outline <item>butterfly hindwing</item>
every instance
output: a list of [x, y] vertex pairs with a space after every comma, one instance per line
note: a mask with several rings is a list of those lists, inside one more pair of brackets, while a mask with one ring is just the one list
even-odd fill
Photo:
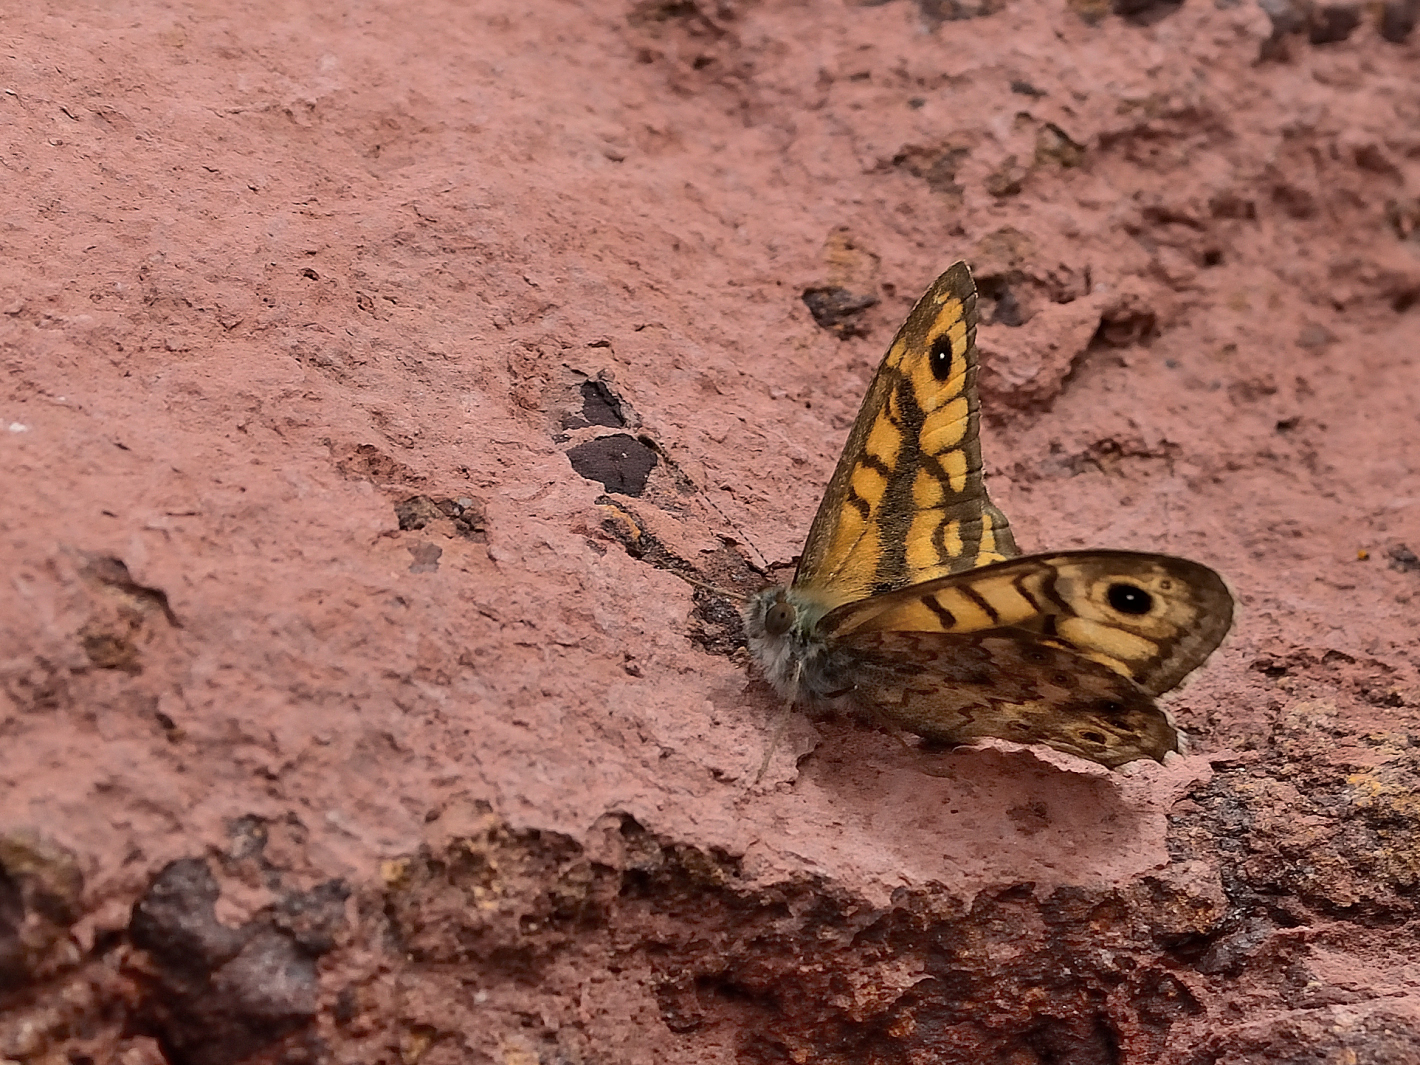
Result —
[[922, 583], [839, 607], [820, 621], [820, 632], [839, 641], [854, 633], [883, 632], [969, 633], [1009, 629], [1061, 645], [1128, 678], [1149, 696], [1172, 689], [1219, 645], [1231, 623], [1232, 597], [1218, 574], [1199, 564], [1170, 556], [1118, 551], [1081, 551], [1027, 556]]
[[830, 604], [846, 602], [1018, 554], [1004, 515], [989, 502], [983, 482], [977, 389], [976, 290], [966, 263], [958, 262], [934, 282], [900, 328], [871, 384], [810, 531], [794, 583]]
[[1145, 756], [1161, 761], [1167, 752], [1179, 750], [1179, 737], [1166, 715], [1137, 685], [1111, 668], [1026, 633], [1003, 631], [972, 633], [870, 631], [857, 633], [838, 642], [836, 650], [855, 679], [854, 703], [879, 723], [943, 743], [968, 744], [990, 736], [1022, 743], [1040, 743], [1114, 767]]

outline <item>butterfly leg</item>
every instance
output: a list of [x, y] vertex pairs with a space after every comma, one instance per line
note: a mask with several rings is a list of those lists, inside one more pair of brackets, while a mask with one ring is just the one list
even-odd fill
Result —
[[[942, 778], [953, 775], [949, 769], [938, 769], [931, 766], [932, 747], [942, 751], [941, 745], [925, 740], [902, 728], [876, 707], [869, 707], [868, 711], [871, 724], [897, 741], [905, 751], [912, 755], [917, 764], [917, 768], [926, 775]], [[963, 745], [949, 744], [944, 749], [949, 752]], [[908, 736], [913, 736], [920, 741], [915, 744], [909, 741]]]
[[918, 763], [919, 770], [925, 774], [937, 777], [944, 777], [952, 775], [947, 769], [940, 770], [928, 767], [929, 753], [921, 743], [913, 744], [906, 737], [911, 734], [876, 712], [873, 716], [875, 725], [884, 731], [899, 743], [905, 751], [910, 753]]
[[789, 699], [785, 703], [775, 718], [774, 728], [770, 739], [766, 745], [760, 765], [754, 779], [755, 785], [759, 784], [767, 771], [773, 755], [781, 741], [787, 728], [793, 708], [793, 700]]
[[804, 664], [800, 662], [795, 664], [795, 669], [790, 686], [790, 691], [782, 708], [776, 716], [771, 737], [767, 744], [753, 783], [758, 785], [767, 771], [773, 755], [784, 735], [796, 700]]
[[954, 745], [944, 750], [939, 748], [934, 752], [930, 746], [917, 745], [908, 747], [916, 757], [918, 762], [917, 769], [926, 775], [942, 778], [954, 775], [950, 767], [937, 768], [932, 756], [934, 753], [949, 754], [967, 745]]

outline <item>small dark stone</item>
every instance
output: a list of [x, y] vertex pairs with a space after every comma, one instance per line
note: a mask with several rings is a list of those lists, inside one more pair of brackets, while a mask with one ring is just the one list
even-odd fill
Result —
[[1273, 933], [1273, 927], [1263, 919], [1254, 918], [1247, 920], [1238, 931], [1214, 941], [1196, 964], [1198, 971], [1207, 974], [1234, 975], [1242, 970], [1248, 959]]
[[615, 434], [588, 441], [569, 450], [567, 456], [574, 470], [586, 479], [601, 483], [607, 491], [638, 498], [644, 491], [651, 472], [659, 461], [654, 450], [628, 434]]
[[860, 314], [880, 302], [874, 294], [856, 295], [841, 287], [832, 286], [806, 288], [802, 294], [802, 299], [818, 325], [837, 334], [842, 339], [867, 333], [860, 321]]
[[1420, 19], [1420, 0], [1390, 0], [1383, 4], [1379, 29], [1381, 37], [1390, 43], [1401, 43], [1406, 41]]
[[1337, 43], [1347, 40], [1360, 23], [1362, 15], [1360, 6], [1347, 4], [1322, 5], [1314, 9], [1309, 20], [1309, 40], [1314, 45]]
[[1184, 0], [1114, 0], [1113, 7], [1114, 13], [1135, 25], [1148, 26], [1158, 23], [1180, 9]]
[[221, 890], [203, 858], [178, 859], [164, 867], [134, 908], [129, 928], [131, 942], [166, 965], [186, 971], [206, 971], [225, 963], [242, 949], [250, 933], [221, 924], [215, 917], [215, 905]]
[[134, 909], [128, 932], [133, 945], [147, 952], [151, 962], [133, 972], [142, 994], [133, 1015], [134, 1032], [156, 1038], [166, 1059], [178, 1065], [233, 1065], [265, 1054], [264, 1060], [302, 1060], [318, 1048], [310, 1037], [320, 998], [315, 959], [332, 945], [338, 909], [342, 918], [346, 887], [334, 880], [305, 894], [287, 897], [276, 921], [258, 918], [237, 929], [219, 923], [214, 910], [221, 891], [205, 860], [192, 858], [172, 862], [159, 873]]
[[589, 380], [582, 383], [580, 389], [583, 399], [582, 416], [586, 424], [613, 427], [624, 427], [628, 424], [620, 398], [611, 389], [606, 383], [600, 380]]
[[1396, 543], [1387, 548], [1387, 555], [1390, 560], [1389, 564], [1390, 568], [1402, 572], [1420, 572], [1420, 558], [1407, 545]]

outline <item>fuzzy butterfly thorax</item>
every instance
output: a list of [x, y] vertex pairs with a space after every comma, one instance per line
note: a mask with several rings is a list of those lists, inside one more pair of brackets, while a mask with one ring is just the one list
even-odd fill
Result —
[[794, 581], [751, 597], [743, 611], [750, 648], [769, 681], [788, 700], [819, 708], [846, 709], [874, 723], [945, 743], [963, 744], [987, 737], [1047, 745], [1111, 766], [1179, 750], [1179, 734], [1153, 698], [1176, 686], [1217, 647], [1231, 624], [1232, 598], [1219, 575], [1200, 564], [1168, 556], [1122, 551], [1082, 551], [1020, 556], [1004, 515], [989, 501], [984, 484], [978, 430], [976, 290], [966, 263], [958, 262], [931, 285], [900, 328], [872, 382], [809, 533]]

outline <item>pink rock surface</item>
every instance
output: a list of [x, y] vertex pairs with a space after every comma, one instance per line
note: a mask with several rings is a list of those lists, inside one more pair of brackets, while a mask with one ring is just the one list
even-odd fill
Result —
[[[941, 22], [939, 5], [374, 3], [336, 9], [258, 2], [242, 6], [133, 4], [109, 10], [40, 5], [6, 17], [3, 155], [7, 204], [0, 276], [0, 560], [10, 607], [0, 615], [0, 867], [30, 907], [1, 987], [0, 1057], [126, 1054], [125, 1061], [235, 1061], [276, 1047], [192, 1036], [266, 1024], [285, 1052], [349, 1060], [1277, 1062], [1311, 1044], [1353, 1061], [1420, 1061], [1415, 951], [1374, 929], [1415, 927], [1420, 553], [1420, 36], [1397, 37], [1395, 4], [1332, 41], [1333, 15], [1192, 0], [1154, 20], [1023, 0], [981, 17]], [[1181, 553], [1225, 573], [1240, 602], [1234, 635], [1171, 704], [1197, 753], [1119, 773], [1006, 745], [924, 759], [849, 724], [795, 722], [762, 785], [752, 783], [777, 707], [710, 631], [716, 619], [664, 565], [680, 559], [713, 581], [792, 563], [881, 349], [920, 290], [958, 257], [972, 262], [982, 289], [983, 435], [991, 489], [1027, 550], [1100, 546]], [[211, 952], [210, 966], [276, 966], [271, 928], [321, 964], [318, 1001], [217, 1019], [163, 959]], [[640, 497], [612, 496], [659, 555], [628, 555], [602, 485], [575, 473], [567, 452], [614, 433], [646, 436], [666, 452]], [[978, 916], [1027, 939], [972, 954], [980, 1016], [928, 1019], [922, 981], [946, 981], [921, 929], [978, 929]], [[194, 865], [152, 885], [170, 861], [207, 858], [220, 885], [194, 947], [129, 921], [134, 901], [208, 897]], [[800, 295], [816, 286], [879, 299], [838, 333], [818, 326]], [[1030, 954], [1053, 971], [1077, 964], [1081, 983], [1046, 993], [1010, 959]], [[1068, 922], [1089, 948], [1060, 955], [1054, 914], [1076, 897], [1094, 900]], [[579, 419], [587, 391], [622, 404], [610, 426]], [[736, 906], [790, 922], [749, 941]], [[318, 912], [331, 941], [291, 931], [292, 912]], [[886, 927], [878, 955], [851, 936]]]

